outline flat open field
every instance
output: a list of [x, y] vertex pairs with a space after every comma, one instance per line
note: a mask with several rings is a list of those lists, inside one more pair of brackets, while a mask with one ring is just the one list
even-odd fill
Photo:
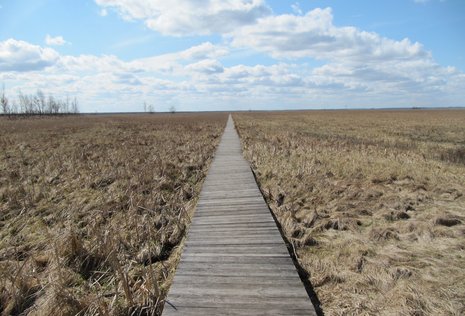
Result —
[[233, 114], [242, 140], [245, 156], [251, 163], [267, 202], [281, 224], [284, 232], [295, 248], [300, 264], [307, 272], [326, 315], [465, 315], [465, 110], [413, 110], [409, 111], [328, 111]]
[[172, 277], [182, 241], [210, 162], [228, 117], [224, 114], [160, 115], [142, 116], [84, 116], [61, 118], [8, 120], [0, 118], [0, 315], [54, 315], [97, 314], [104, 315], [153, 314], [160, 306]]

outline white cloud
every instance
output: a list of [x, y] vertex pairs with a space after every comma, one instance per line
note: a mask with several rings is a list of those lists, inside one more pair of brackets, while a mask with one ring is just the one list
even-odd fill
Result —
[[258, 19], [271, 13], [270, 9], [263, 0], [174, 0], [170, 1], [160, 0], [95, 0], [96, 3], [104, 9], [109, 8], [113, 8], [125, 19], [143, 20], [149, 28], [166, 35], [192, 35], [220, 33], [229, 32], [244, 25], [252, 24]]
[[266, 53], [276, 58], [292, 58], [309, 57], [321, 60], [338, 60], [343, 58], [348, 61], [357, 61], [361, 62], [374, 61], [381, 61], [394, 58], [404, 59], [424, 57], [428, 54], [419, 43], [412, 43], [407, 39], [396, 41], [382, 37], [375, 33], [361, 31], [353, 27], [334, 27], [332, 12], [330, 8], [325, 9], [314, 9], [303, 16], [289, 15], [270, 16], [259, 20], [256, 24], [243, 27], [234, 31], [228, 36], [232, 38], [232, 45], [239, 47], [249, 47], [255, 50]]
[[56, 68], [64, 71], [76, 73], [83, 73], [106, 72], [110, 73], [115, 71], [132, 69], [129, 65], [118, 58], [116, 56], [110, 55], [97, 56], [93, 55], [85, 55], [73, 56], [66, 55], [60, 56], [60, 60], [56, 64]]
[[181, 71], [182, 67], [182, 64], [208, 59], [216, 59], [226, 55], [230, 52], [226, 47], [219, 45], [215, 45], [210, 42], [205, 42], [200, 44], [179, 52], [165, 54], [136, 60], [130, 63], [132, 67], [152, 71], [159, 71], [168, 72]]
[[45, 39], [45, 43], [50, 46], [61, 46], [67, 43], [62, 36], [59, 36], [53, 37], [48, 34], [47, 34]]
[[[198, 0], [194, 1], [178, 0], [169, 3], [158, 0], [95, 0], [103, 9], [112, 8], [126, 19], [141, 20], [149, 27], [165, 35], [180, 35], [217, 34], [223, 35], [224, 44], [216, 45], [209, 42], [198, 45], [183, 51], [136, 60], [119, 66], [130, 72], [142, 72], [134, 83], [155, 84], [154, 77], [163, 82], [163, 94], [179, 89], [184, 92], [206, 97], [220, 96], [232, 99], [241, 95], [259, 97], [274, 95], [277, 99], [322, 100], [339, 103], [382, 101], [385, 106], [394, 105], [410, 99], [412, 95], [440, 95], [452, 90], [452, 83], [456, 87], [464, 84], [464, 76], [459, 72], [449, 72], [435, 63], [430, 53], [420, 44], [407, 39], [395, 40], [383, 37], [376, 33], [363, 31], [354, 27], [339, 27], [334, 25], [331, 8], [313, 10], [303, 15], [298, 2], [291, 6], [295, 14], [273, 15], [263, 0]], [[226, 68], [220, 60], [236, 53], [238, 47], [240, 51], [254, 51], [264, 53], [282, 61], [292, 60], [298, 64], [279, 63], [269, 66], [253, 66], [237, 65]], [[306, 66], [300, 58], [310, 58], [326, 62], [323, 66], [316, 68]]]
[[42, 70], [57, 63], [59, 59], [59, 54], [54, 50], [50, 48], [45, 48], [22, 41], [13, 39], [9, 39], [0, 43], [0, 71], [9, 71], [22, 72]]
[[223, 73], [224, 69], [222, 65], [218, 60], [206, 59], [186, 66], [187, 71], [192, 71], [209, 75], [219, 73]]
[[212, 44], [211, 42], [205, 42], [199, 45], [194, 46], [178, 54], [178, 56], [184, 59], [195, 59], [216, 58], [221, 57], [226, 55], [230, 52], [226, 47]]
[[114, 76], [113, 82], [120, 84], [124, 86], [126, 85], [137, 86], [142, 85], [142, 83], [138, 77], [134, 74], [130, 72], [118, 72], [120, 73], [115, 73]]
[[[33, 93], [39, 88], [58, 97], [77, 96], [83, 112], [106, 111], [126, 111], [141, 110], [144, 101], [154, 104], [157, 111], [167, 110], [172, 103], [179, 110], [258, 109], [269, 109], [273, 108], [346, 105], [359, 107], [376, 105], [385, 106], [426, 105], [462, 105], [465, 98], [465, 74], [451, 67], [442, 67], [436, 64], [429, 55], [420, 54], [405, 58], [400, 62], [403, 49], [391, 49], [384, 53], [384, 62], [358, 62], [356, 58], [331, 59], [328, 63], [316, 68], [301, 62], [282, 62], [272, 65], [239, 65], [227, 66], [221, 61], [228, 58], [229, 48], [207, 42], [179, 52], [129, 61], [124, 61], [115, 56], [109, 55], [98, 56], [90, 55], [71, 56], [58, 54], [54, 50], [15, 40], [0, 42], [0, 81], [5, 81], [9, 92], [21, 88], [24, 93]], [[26, 73], [19, 70], [42, 70]]]

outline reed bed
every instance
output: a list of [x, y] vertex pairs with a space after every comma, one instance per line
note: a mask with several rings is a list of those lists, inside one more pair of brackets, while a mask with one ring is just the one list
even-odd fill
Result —
[[156, 315], [160, 312], [175, 269], [184, 237], [207, 170], [225, 125], [227, 116], [222, 114], [158, 114], [144, 115], [88, 116], [10, 120], [0, 117], [0, 315]]
[[322, 111], [267, 113], [240, 113], [234, 115], [246, 158], [250, 161], [266, 200], [279, 221], [287, 238], [292, 242], [300, 265], [307, 273], [326, 315], [465, 315], [465, 145], [465, 110], [408, 110], [402, 111]]

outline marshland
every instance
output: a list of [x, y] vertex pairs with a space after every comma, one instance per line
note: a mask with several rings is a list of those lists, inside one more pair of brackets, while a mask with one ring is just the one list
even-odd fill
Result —
[[[232, 115], [242, 143], [244, 157], [249, 161], [261, 191], [298, 262], [315, 292], [325, 315], [459, 315], [465, 313], [465, 196], [465, 111], [461, 110], [239, 112]], [[127, 115], [0, 118], [0, 312], [4, 315], [160, 315], [170, 286], [201, 188], [226, 123], [227, 113], [182, 114]]]
[[235, 114], [237, 128], [243, 143], [244, 155], [250, 162], [262, 192], [288, 239], [293, 245], [300, 265], [307, 273], [326, 315], [460, 315], [465, 313], [465, 163], [465, 110], [378, 110], [374, 111], [320, 111]]
[[226, 114], [163, 115], [148, 115], [55, 117], [41, 118], [33, 117], [14, 120], [0, 119], [0, 311], [2, 315], [153, 315], [160, 311], [179, 256], [179, 246], [183, 239], [204, 179], [227, 119]]

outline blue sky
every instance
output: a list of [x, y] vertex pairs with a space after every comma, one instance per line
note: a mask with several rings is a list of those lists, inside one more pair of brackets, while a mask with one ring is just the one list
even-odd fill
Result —
[[39, 89], [50, 95], [78, 97], [82, 112], [142, 111], [144, 102], [152, 104], [156, 111], [166, 111], [173, 105], [178, 111], [217, 110], [335, 108], [437, 106], [465, 106], [465, 42], [462, 34], [465, 29], [465, 2], [461, 0], [326, 1], [322, 0], [293, 1], [237, 0], [82, 0], [0, 0], [0, 82], [5, 84], [8, 97], [13, 101], [18, 91], [33, 93]]

